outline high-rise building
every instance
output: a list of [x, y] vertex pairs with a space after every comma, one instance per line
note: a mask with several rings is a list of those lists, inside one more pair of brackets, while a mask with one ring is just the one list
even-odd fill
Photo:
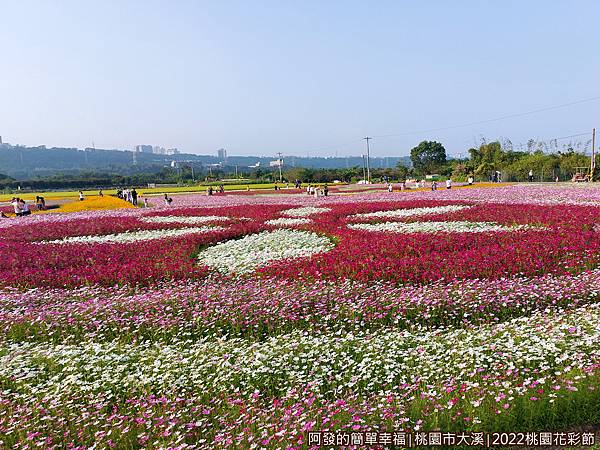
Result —
[[137, 145], [134, 147], [134, 151], [138, 153], [152, 153], [153, 151], [153, 149], [151, 145]]
[[163, 156], [166, 152], [166, 150], [164, 147], [158, 146], [154, 146], [153, 149], [152, 153], [157, 154], [163, 154]]
[[218, 150], [218, 159], [221, 161], [226, 161], [227, 159], [227, 153], [226, 149], [222, 148]]
[[179, 150], [176, 148], [169, 148], [165, 150], [165, 154], [168, 155], [174, 155], [179, 154]]

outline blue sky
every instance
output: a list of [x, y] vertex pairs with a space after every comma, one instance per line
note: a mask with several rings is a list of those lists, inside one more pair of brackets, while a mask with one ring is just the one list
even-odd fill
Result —
[[[93, 140], [98, 148], [127, 148], [144, 143], [173, 147], [192, 153], [213, 153], [222, 146], [231, 154], [243, 154], [360, 155], [364, 148], [363, 136], [395, 134], [456, 125], [600, 96], [599, 28], [600, 1], [308, 1], [126, 1], [56, 1], [0, 0], [0, 133], [7, 142], [35, 145], [87, 147]], [[375, 156], [404, 155], [422, 139], [440, 140], [451, 154], [464, 152], [481, 136], [510, 138], [514, 143], [565, 136], [600, 127], [600, 100], [528, 116], [442, 131], [373, 139], [372, 152]]]

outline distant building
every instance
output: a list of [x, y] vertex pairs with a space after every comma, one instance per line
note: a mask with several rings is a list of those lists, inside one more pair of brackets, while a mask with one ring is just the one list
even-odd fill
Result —
[[153, 147], [150, 145], [137, 145], [134, 147], [134, 151], [138, 153], [153, 153]]
[[226, 161], [227, 159], [227, 153], [226, 149], [222, 148], [218, 150], [218, 157], [220, 161]]
[[176, 148], [170, 148], [166, 149], [163, 147], [159, 146], [155, 146], [151, 149], [153, 154], [166, 155], [175, 155], [180, 153], [178, 149]]

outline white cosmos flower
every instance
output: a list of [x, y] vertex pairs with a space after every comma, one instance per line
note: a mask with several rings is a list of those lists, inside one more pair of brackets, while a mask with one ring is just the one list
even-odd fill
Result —
[[277, 218], [279, 219], [274, 219], [266, 221], [265, 224], [275, 226], [293, 226], [307, 224], [312, 222], [312, 220], [307, 218]]
[[380, 211], [369, 213], [357, 214], [349, 217], [359, 219], [382, 218], [401, 218], [418, 216], [439, 214], [450, 213], [470, 208], [470, 206], [462, 205], [445, 205], [447, 206], [426, 207], [403, 209], [384, 211]]
[[211, 215], [213, 216], [161, 216], [143, 217], [139, 219], [142, 221], [152, 223], [176, 223], [195, 224], [208, 223], [206, 222], [226, 221], [231, 219], [229, 217], [221, 216], [217, 216]]
[[204, 233], [226, 229], [222, 227], [207, 227], [192, 227], [176, 229], [148, 230], [133, 231], [116, 234], [102, 235], [74, 236], [52, 241], [44, 241], [40, 243], [59, 244], [82, 243], [127, 243], [183, 236], [189, 234]]
[[409, 223], [399, 222], [389, 222], [372, 224], [366, 223], [349, 224], [348, 228], [352, 229], [377, 232], [416, 233], [428, 233], [443, 232], [466, 233], [488, 232], [505, 231], [513, 231], [527, 229], [530, 227], [524, 226], [506, 226], [490, 222], [447, 221], [449, 222], [413, 222]]
[[330, 208], [322, 207], [298, 207], [300, 208], [295, 208], [282, 211], [281, 214], [285, 216], [296, 217], [306, 217], [312, 215], [319, 214], [327, 212], [332, 210]]
[[281, 229], [273, 231], [266, 231], [256, 234], [248, 235], [240, 239], [223, 242], [206, 249], [199, 254], [198, 259], [200, 263], [216, 269], [221, 272], [242, 274], [251, 272], [255, 269], [276, 260], [306, 257], [331, 250], [335, 245], [326, 237], [320, 236], [312, 232]]

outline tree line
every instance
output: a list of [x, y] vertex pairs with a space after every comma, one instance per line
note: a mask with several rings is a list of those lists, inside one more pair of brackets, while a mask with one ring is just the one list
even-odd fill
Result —
[[[589, 156], [570, 147], [564, 150], [548, 153], [539, 148], [532, 148], [528, 151], [515, 151], [502, 145], [499, 141], [484, 142], [478, 147], [469, 148], [466, 158], [449, 158], [443, 144], [435, 141], [423, 141], [410, 151], [410, 164], [405, 164], [401, 160], [396, 166], [387, 168], [371, 168], [371, 178], [375, 181], [402, 181], [414, 178], [422, 179], [427, 175], [436, 174], [443, 178], [451, 178], [457, 181], [464, 181], [470, 176], [479, 181], [489, 180], [495, 172], [500, 172], [503, 181], [527, 181], [531, 170], [535, 181], [566, 181], [579, 171], [586, 171], [590, 163]], [[237, 170], [233, 167], [198, 167], [184, 163], [177, 167], [162, 167], [130, 174], [108, 173], [89, 171], [75, 174], [61, 173], [24, 180], [16, 180], [0, 173], [0, 189], [9, 191], [21, 188], [37, 190], [54, 189], [103, 188], [123, 186], [145, 186], [150, 183], [193, 185], [203, 182], [238, 181], [249, 184], [279, 181], [279, 169], [275, 167], [246, 168]], [[284, 182], [293, 183], [297, 180], [306, 183], [331, 183], [335, 181], [354, 183], [365, 177], [366, 169], [364, 165], [344, 168], [283, 167], [282, 176]]]
[[[433, 141], [424, 141], [411, 150], [411, 159], [413, 166], [410, 173], [417, 176], [435, 173], [458, 180], [462, 180], [472, 175], [478, 181], [488, 180], [493, 177], [494, 173], [499, 172], [503, 181], [527, 181], [532, 173], [534, 181], [564, 181], [571, 180], [576, 173], [588, 174], [590, 166], [590, 157], [581, 152], [569, 147], [564, 150], [548, 153], [539, 148], [528, 151], [515, 151], [510, 148], [504, 148], [499, 141], [483, 142], [479, 147], [469, 148], [467, 158], [448, 159], [443, 144]], [[600, 159], [596, 157], [599, 164]]]

